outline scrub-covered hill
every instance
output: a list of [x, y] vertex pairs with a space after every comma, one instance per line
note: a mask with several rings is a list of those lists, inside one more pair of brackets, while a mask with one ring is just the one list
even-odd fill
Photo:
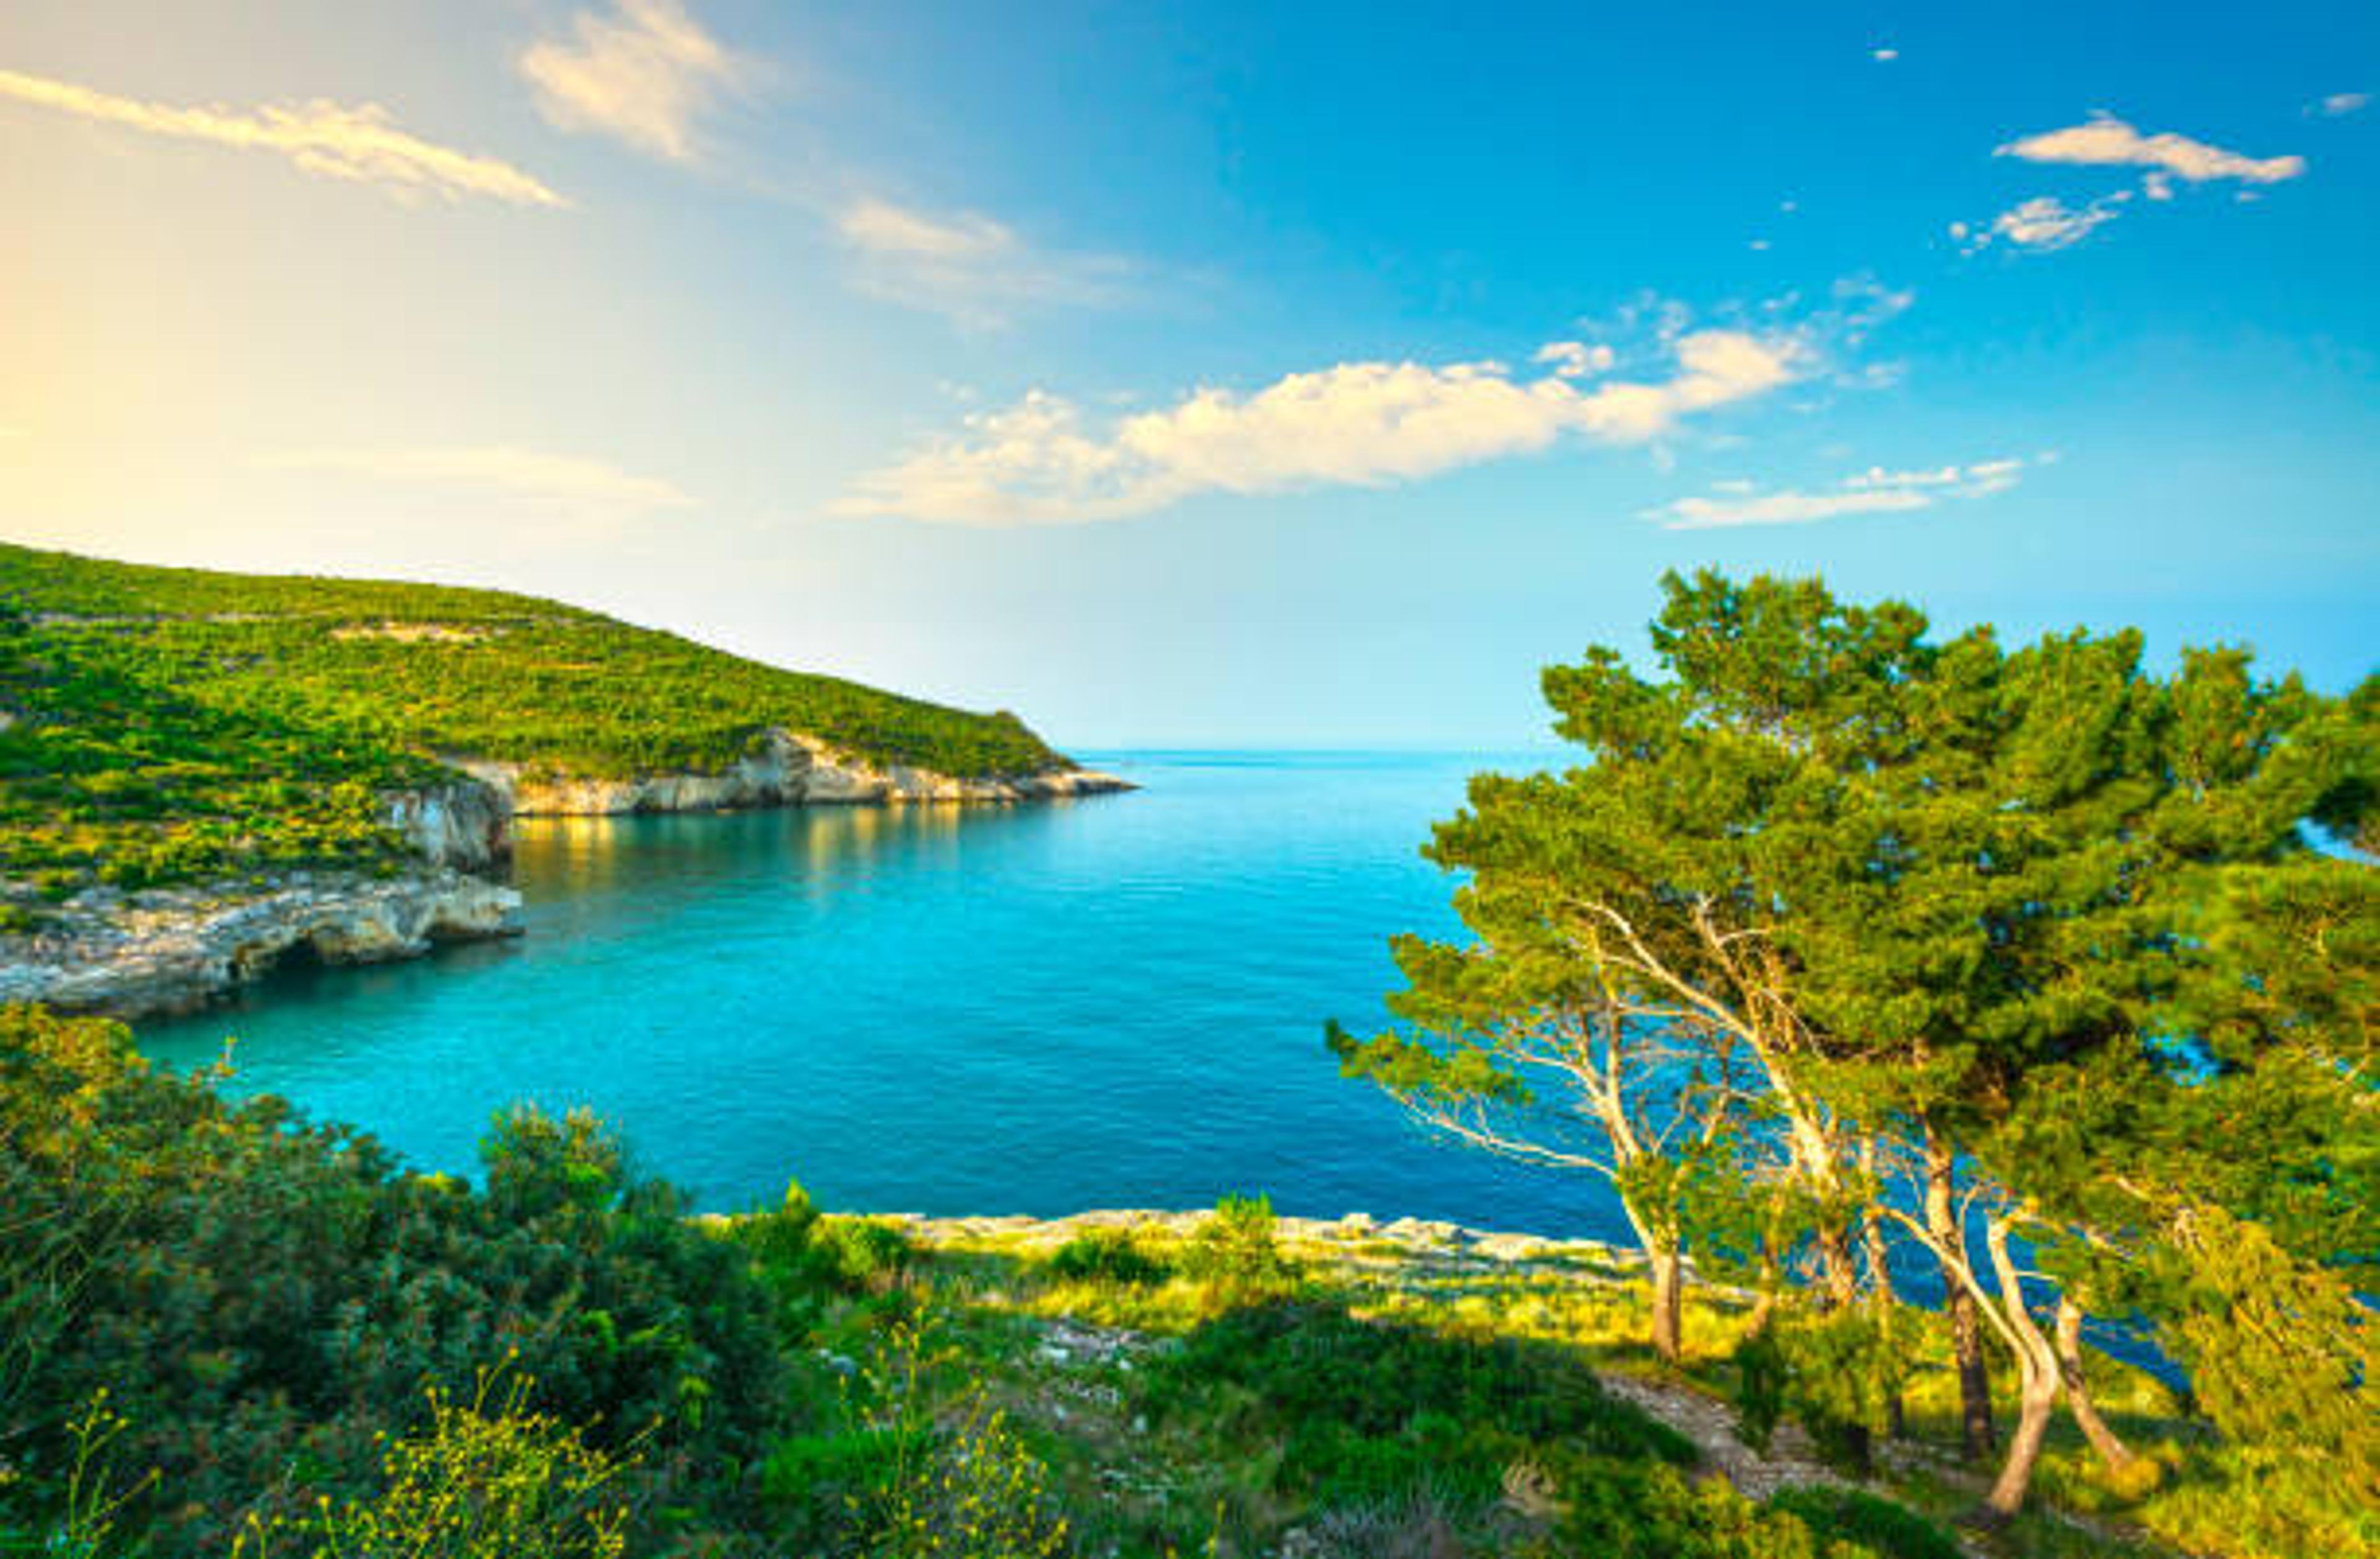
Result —
[[[965, 712], [825, 676], [785, 671], [565, 605], [513, 594], [416, 584], [250, 575], [136, 565], [0, 545], [0, 995], [119, 1006], [119, 976], [86, 992], [42, 973], [147, 957], [164, 932], [198, 944], [179, 950], [237, 974], [287, 946], [280, 930], [206, 919], [293, 889], [334, 901], [342, 924], [328, 936], [296, 927], [326, 958], [391, 956], [441, 934], [482, 935], [501, 917], [483, 885], [465, 885], [468, 912], [391, 893], [449, 865], [478, 870], [504, 853], [515, 813], [611, 813], [824, 802], [1014, 801], [1122, 788], [1056, 754], [1012, 714]], [[376, 884], [366, 925], [354, 918], [364, 884]]]
[[981, 782], [1064, 773], [1074, 768], [1010, 713], [968, 713], [825, 676], [782, 670], [557, 603], [511, 594], [413, 584], [248, 575], [143, 566], [0, 546], [0, 812], [6, 871], [103, 872], [126, 886], [255, 864], [371, 858], [385, 847], [376, 794], [451, 778], [432, 762], [504, 763], [530, 775], [620, 782], [660, 774], [720, 774], [766, 751], [773, 731], [790, 732], [857, 765]]

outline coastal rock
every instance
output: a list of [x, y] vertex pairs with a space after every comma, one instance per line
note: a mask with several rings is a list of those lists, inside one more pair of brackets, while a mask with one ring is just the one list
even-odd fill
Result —
[[382, 880], [342, 873], [294, 874], [265, 888], [233, 890], [162, 889], [124, 896], [91, 892], [60, 907], [39, 935], [0, 938], [0, 1002], [41, 1002], [58, 1009], [128, 1017], [197, 1008], [261, 975], [296, 950], [334, 964], [374, 962], [418, 956], [440, 942], [480, 939], [516, 934], [520, 894], [509, 888], [443, 869]]
[[730, 810], [786, 805], [943, 803], [996, 804], [1108, 793], [1135, 788], [1114, 776], [1089, 770], [1055, 768], [1029, 775], [963, 779], [905, 765], [869, 765], [808, 735], [780, 729], [768, 731], [757, 750], [717, 771], [674, 771], [615, 779], [543, 773], [520, 763], [461, 756], [449, 761], [501, 795], [514, 816], [615, 816], [630, 814]]
[[384, 797], [385, 820], [420, 856], [432, 864], [482, 872], [511, 855], [511, 805], [504, 792], [483, 780], [458, 775], [452, 782], [416, 791], [397, 792]]

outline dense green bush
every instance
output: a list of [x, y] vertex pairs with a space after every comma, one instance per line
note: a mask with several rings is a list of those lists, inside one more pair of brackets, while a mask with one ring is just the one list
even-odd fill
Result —
[[1474, 1343], [1409, 1325], [1366, 1322], [1327, 1304], [1280, 1302], [1232, 1311], [1197, 1328], [1152, 1373], [1148, 1400], [1159, 1415], [1220, 1413], [1251, 1444], [1277, 1439], [1286, 1447], [1274, 1480], [1283, 1490], [1327, 1504], [1387, 1500], [1420, 1493], [1479, 1501], [1495, 1497], [1509, 1467], [1557, 1445], [1614, 1456], [1690, 1463], [1694, 1450], [1683, 1437], [1605, 1392], [1589, 1368], [1570, 1349], [1508, 1339]]
[[1767, 1501], [1769, 1510], [1796, 1516], [1821, 1540], [1840, 1540], [1864, 1547], [1888, 1559], [1962, 1559], [1959, 1543], [1944, 1529], [1896, 1503], [1852, 1488], [1809, 1485], [1784, 1489]]
[[[384, 1493], [384, 1444], [431, 1425], [425, 1388], [468, 1400], [488, 1371], [535, 1384], [528, 1407], [582, 1435], [590, 1452], [640, 1458], [620, 1484], [638, 1512], [690, 1529], [735, 1517], [744, 1475], [783, 1420], [783, 1378], [768, 1298], [742, 1251], [680, 1217], [674, 1192], [628, 1171], [615, 1141], [589, 1122], [511, 1112], [489, 1142], [492, 1193], [477, 1195], [455, 1180], [405, 1173], [369, 1136], [306, 1122], [272, 1099], [232, 1104], [205, 1081], [152, 1072], [117, 1024], [0, 1009], [0, 1307], [18, 1327], [0, 1355], [1, 1454], [24, 1475], [0, 1497], [40, 1504], [67, 1484], [75, 1414], [103, 1388], [128, 1425], [109, 1448], [123, 1480], [154, 1470], [156, 1491], [131, 1512], [158, 1559], [224, 1553], [244, 1517], [295, 1519], [321, 1498], [370, 1502]], [[57, 1511], [0, 1508], [0, 1521], [38, 1529]]]
[[1557, 1553], [1596, 1555], [1597, 1559], [1915, 1559], [1930, 1550], [1889, 1548], [1869, 1537], [1814, 1523], [1791, 1508], [1763, 1507], [1742, 1497], [1722, 1480], [1693, 1480], [1670, 1465], [1567, 1456], [1558, 1458], [1563, 1512]]
[[1815, 1313], [1796, 1307], [1776, 1317], [1771, 1323], [1739, 1343], [1731, 1359], [1738, 1432], [1747, 1444], [1765, 1452], [1778, 1425], [1790, 1417], [1803, 1426], [1824, 1458], [1845, 1471], [1865, 1473], [1875, 1439], [1890, 1433], [1890, 1409], [1912, 1373], [1916, 1328], [1905, 1321], [1896, 1324], [1867, 1308]]

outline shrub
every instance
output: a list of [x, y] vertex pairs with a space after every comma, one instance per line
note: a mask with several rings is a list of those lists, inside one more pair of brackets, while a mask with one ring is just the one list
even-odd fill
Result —
[[1294, 1278], [1298, 1269], [1280, 1248], [1276, 1237], [1276, 1219], [1269, 1196], [1247, 1198], [1226, 1195], [1193, 1236], [1180, 1261], [1184, 1275], [1238, 1288], [1272, 1287]]
[[1695, 1456], [1691, 1443], [1634, 1408], [1609, 1396], [1576, 1354], [1553, 1345], [1508, 1339], [1473, 1343], [1412, 1326], [1362, 1321], [1335, 1307], [1283, 1302], [1233, 1311], [1197, 1328], [1150, 1373], [1147, 1401], [1160, 1416], [1212, 1415], [1235, 1444], [1282, 1445], [1273, 1482], [1283, 1491], [1330, 1504], [1439, 1495], [1478, 1501], [1495, 1497], [1509, 1466], [1551, 1445], [1564, 1445], [1614, 1456], [1688, 1462]]
[[390, 1444], [383, 1461], [384, 1488], [372, 1496], [324, 1503], [309, 1516], [276, 1523], [254, 1518], [233, 1547], [234, 1559], [269, 1559], [276, 1537], [290, 1536], [311, 1559], [424, 1559], [502, 1554], [508, 1559], [620, 1559], [626, 1550], [630, 1508], [618, 1485], [632, 1458], [614, 1457], [587, 1445], [577, 1432], [528, 1408], [528, 1382], [516, 1380], [492, 1399], [493, 1376], [488, 1376], [469, 1406], [456, 1405], [433, 1387], [429, 1396], [431, 1420], [426, 1430]]
[[1767, 1501], [1769, 1510], [1797, 1516], [1821, 1541], [1839, 1540], [1869, 1549], [1885, 1559], [1961, 1559], [1961, 1551], [1955, 1539], [1937, 1526], [1894, 1502], [1855, 1489], [1811, 1485], [1784, 1489]]
[[1046, 1269], [1051, 1276], [1065, 1280], [1135, 1286], [1151, 1285], [1166, 1281], [1172, 1271], [1166, 1263], [1142, 1250], [1127, 1230], [1093, 1230], [1071, 1239], [1050, 1257]]
[[1788, 1410], [1789, 1378], [1787, 1361], [1772, 1328], [1764, 1328], [1745, 1337], [1734, 1349], [1731, 1359], [1735, 1379], [1736, 1432], [1743, 1443], [1761, 1455], [1767, 1455], [1775, 1432]]
[[632, 1174], [613, 1135], [516, 1112], [489, 1145], [497, 1194], [475, 1194], [451, 1179], [406, 1174], [369, 1136], [309, 1123], [270, 1097], [230, 1103], [207, 1080], [152, 1072], [120, 1024], [0, 1009], [0, 1263], [49, 1262], [65, 1281], [42, 1306], [0, 1300], [33, 1328], [25, 1349], [0, 1336], [0, 1377], [20, 1487], [0, 1489], [0, 1514], [65, 1486], [74, 1453], [68, 1420], [102, 1384], [128, 1425], [111, 1450], [119, 1467], [157, 1471], [161, 1493], [140, 1541], [155, 1559], [225, 1553], [246, 1510], [269, 1522], [310, 1511], [315, 1497], [370, 1502], [384, 1487], [386, 1446], [422, 1427], [425, 1386], [460, 1394], [505, 1360], [535, 1382], [533, 1412], [606, 1456], [644, 1454], [636, 1480], [646, 1508], [727, 1511], [767, 1429], [780, 1428], [783, 1377], [769, 1297], [742, 1251], [675, 1216], [675, 1192]]
[[1801, 1423], [1822, 1456], [1834, 1466], [1858, 1473], [1866, 1470], [1871, 1436], [1887, 1431], [1888, 1403], [1899, 1394], [1912, 1369], [1904, 1331], [1863, 1308], [1818, 1314], [1789, 1311], [1738, 1346], [1733, 1358], [1738, 1431], [1747, 1444], [1765, 1452], [1778, 1423], [1789, 1415]]
[[1717, 1478], [1695, 1483], [1670, 1465], [1565, 1455], [1559, 1462], [1560, 1490], [1566, 1511], [1560, 1526], [1560, 1553], [1596, 1554], [1597, 1559], [1898, 1559], [1892, 1550], [1870, 1546], [1864, 1540], [1819, 1530], [1791, 1509], [1763, 1509]]
[[915, 1263], [917, 1252], [909, 1238], [896, 1226], [877, 1219], [836, 1218], [819, 1222], [810, 1234], [816, 1272], [824, 1279], [849, 1291], [881, 1290], [892, 1286]]
[[788, 1272], [799, 1267], [809, 1254], [809, 1240], [820, 1217], [815, 1204], [797, 1181], [791, 1181], [778, 1208], [750, 1213], [735, 1226], [735, 1235], [764, 1267]]
[[943, 1391], [941, 1381], [952, 1355], [939, 1345], [939, 1321], [929, 1311], [890, 1324], [843, 1403], [842, 1421], [828, 1433], [786, 1438], [774, 1446], [760, 1474], [761, 1492], [781, 1517], [783, 1537], [815, 1550], [868, 1553], [880, 1559], [955, 1555], [1040, 1559], [1064, 1551], [1066, 1526], [1048, 1488], [1046, 1471], [988, 1399], [979, 1382]]

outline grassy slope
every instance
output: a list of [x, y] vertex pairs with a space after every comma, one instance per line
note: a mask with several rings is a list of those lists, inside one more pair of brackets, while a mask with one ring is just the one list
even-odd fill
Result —
[[601, 777], [724, 765], [773, 725], [807, 732], [871, 762], [909, 764], [963, 777], [1030, 772], [1064, 764], [1013, 715], [966, 713], [828, 677], [780, 670], [553, 602], [505, 593], [411, 584], [249, 575], [134, 565], [0, 545], [0, 706], [14, 720], [0, 735], [0, 875], [52, 874], [53, 891], [98, 872], [125, 887], [306, 861], [382, 861], [390, 849], [372, 823], [371, 791], [434, 777], [428, 754], [512, 759], [545, 770]]
[[[1528, 1395], [1499, 1395], [1484, 1419], [1456, 1409], [1463, 1432], [1415, 1417], [1410, 1380], [1374, 1365], [1369, 1384], [1295, 1380], [1330, 1352], [1319, 1337], [1295, 1337], [1281, 1359], [1206, 1360], [1195, 1339], [1237, 1314], [1293, 1294], [1302, 1323], [1344, 1311], [1406, 1338], [1440, 1337], [1474, 1349], [1526, 1348], [1540, 1391], [1550, 1390], [1548, 1362], [1580, 1361], [1702, 1446], [1697, 1470], [1755, 1495], [1835, 1479], [1791, 1427], [1767, 1457], [1735, 1441], [1731, 1355], [1749, 1321], [1748, 1297], [1733, 1290], [1691, 1289], [1683, 1368], [1663, 1364], [1648, 1348], [1642, 1275], [1625, 1251], [1602, 1257], [1558, 1245], [1488, 1257], [1474, 1250], [1310, 1231], [1282, 1242], [1293, 1274], [1251, 1287], [1185, 1274], [1181, 1236], [1142, 1229], [1130, 1239], [1159, 1269], [1137, 1281], [1061, 1275], [1050, 1227], [973, 1229], [957, 1220], [927, 1227], [909, 1281], [936, 1294], [962, 1374], [980, 1383], [1028, 1433], [1074, 1512], [1086, 1550], [1135, 1552], [1160, 1532], [1186, 1554], [1220, 1522], [1244, 1552], [1265, 1552], [1293, 1527], [1319, 1537], [1314, 1553], [1433, 1553], [1427, 1529], [1444, 1521], [1469, 1554], [1539, 1553], [1497, 1485], [1513, 1463], [1560, 1455], [1560, 1440], [1531, 1433]], [[2149, 1375], [2094, 1352], [2089, 1359], [2102, 1411], [2166, 1479], [2155, 1488], [2109, 1478], [2070, 1422], [2056, 1424], [2030, 1511], [2007, 1530], [1965, 1534], [1964, 1549], [1978, 1559], [2087, 1559], [2182, 1553], [2273, 1559], [2355, 1551], [2352, 1504], [2214, 1440]], [[1958, 1398], [1937, 1315], [1911, 1311], [1926, 1364], [1907, 1385], [1908, 1432], [1867, 1487], [1948, 1528], [1979, 1503], [1989, 1474], [1958, 1460]], [[1388, 1414], [1370, 1432], [1415, 1450], [1412, 1465], [1314, 1435], [1316, 1416]], [[1158, 1363], [1185, 1337], [1205, 1381], [1184, 1394]], [[1428, 1467], [1418, 1503], [1397, 1493], [1414, 1466]], [[835, 1348], [864, 1353], [863, 1335], [823, 1326]], [[2013, 1370], [1997, 1360], [1998, 1401], [2013, 1400]], [[1555, 1541], [1551, 1553], [1614, 1552]]]

